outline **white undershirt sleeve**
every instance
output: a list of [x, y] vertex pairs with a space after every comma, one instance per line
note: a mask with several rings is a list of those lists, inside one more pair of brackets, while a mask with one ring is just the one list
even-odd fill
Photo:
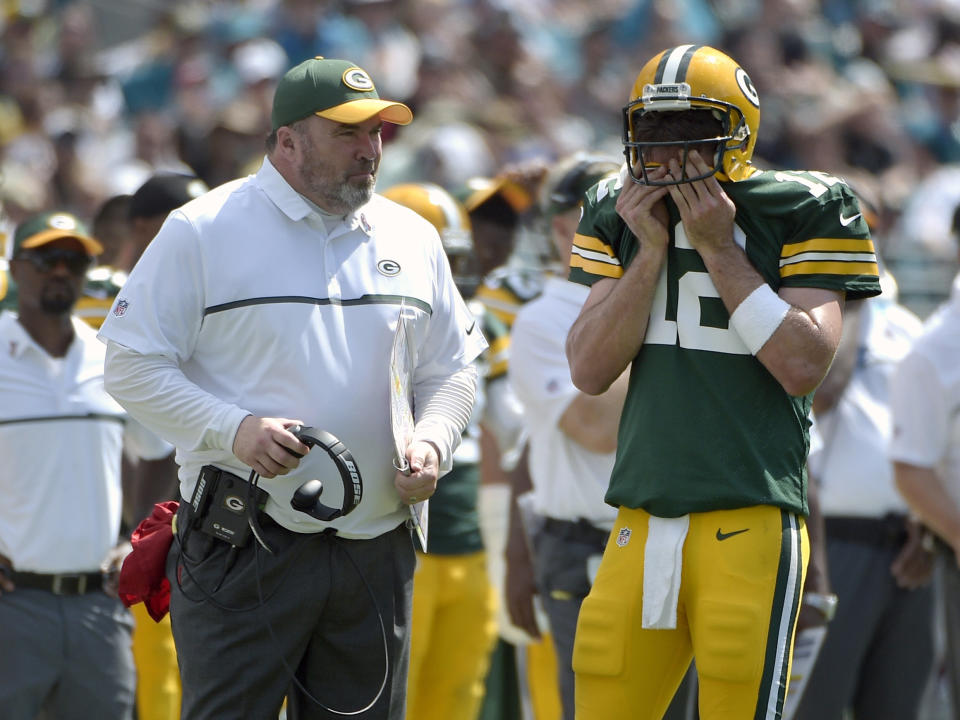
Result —
[[524, 422], [524, 408], [509, 381], [508, 376], [501, 376], [486, 384], [487, 400], [482, 419], [484, 426], [491, 431], [496, 439], [500, 455], [500, 465], [503, 470], [509, 472], [515, 467], [521, 455], [528, 437], [528, 433]]
[[107, 345], [105, 364], [105, 388], [130, 415], [158, 435], [182, 450], [216, 449], [232, 452], [234, 438], [241, 421], [251, 413], [232, 404], [224, 402], [200, 388], [185, 376], [174, 360], [161, 355], [144, 355], [111, 341]]
[[453, 454], [460, 443], [462, 434], [468, 424], [473, 408], [477, 387], [477, 370], [472, 364], [448, 376], [434, 377], [414, 384], [415, 426], [413, 440], [432, 442], [440, 453], [439, 461], [441, 473], [449, 471], [452, 467]]

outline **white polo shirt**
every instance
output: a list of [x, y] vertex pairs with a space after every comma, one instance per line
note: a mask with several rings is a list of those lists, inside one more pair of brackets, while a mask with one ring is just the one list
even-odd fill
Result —
[[865, 300], [862, 307], [855, 369], [837, 403], [830, 411], [816, 416], [823, 442], [819, 452], [811, 445], [809, 467], [818, 484], [820, 510], [826, 516], [853, 516], [879, 518], [888, 513], [907, 513], [907, 505], [896, 488], [888, 451], [893, 425], [890, 404], [890, 379], [898, 362], [905, 356], [922, 329], [922, 321], [908, 309], [880, 298]]
[[[266, 159], [256, 175], [222, 185], [172, 213], [135, 267], [100, 331], [100, 337], [143, 355], [164, 358], [186, 378], [164, 375], [170, 383], [142, 402], [127, 402], [145, 380], [134, 375], [108, 377], [108, 386], [144, 424], [176, 444], [182, 496], [190, 499], [201, 467], [210, 463], [246, 478], [250, 470], [231, 453], [237, 426], [247, 414], [295, 418], [336, 435], [354, 455], [364, 482], [363, 502], [348, 516], [327, 525], [291, 508], [288, 501], [300, 483], [317, 476], [324, 481], [326, 505], [337, 505], [342, 494], [338, 473], [319, 447], [293, 473], [260, 482], [271, 497], [265, 510], [280, 524], [297, 532], [312, 532], [334, 525], [345, 537], [372, 538], [395, 527], [409, 516], [393, 485], [393, 442], [389, 414], [389, 360], [401, 307], [407, 317], [416, 354], [413, 387], [450, 376], [468, 366], [487, 345], [455, 286], [436, 229], [416, 213], [376, 195], [363, 207], [327, 229], [320, 217]], [[114, 368], [108, 349], [108, 374]]]
[[616, 453], [600, 454], [589, 451], [562, 432], [558, 426], [561, 416], [580, 392], [573, 384], [565, 351], [566, 338], [588, 295], [590, 288], [551, 276], [546, 281], [542, 294], [519, 310], [511, 331], [510, 381], [523, 405], [529, 440], [529, 458], [535, 512], [548, 517], [566, 520], [586, 519], [603, 529], [611, 529], [617, 510], [603, 502]]
[[44, 573], [96, 571], [119, 537], [121, 514], [121, 458], [125, 440], [132, 454], [152, 459], [165, 456], [172, 448], [129, 418], [126, 413], [103, 389], [104, 348], [89, 325], [73, 317], [75, 337], [64, 358], [53, 358], [29, 336], [12, 311], [5, 311], [0, 314], [0, 495], [0, 554], [9, 557], [17, 570]]
[[926, 322], [923, 333], [910, 352], [897, 367], [892, 382], [892, 409], [894, 420], [894, 433], [890, 448], [891, 459], [921, 467], [936, 468], [939, 477], [956, 505], [960, 508], [960, 274], [953, 283], [950, 299]]

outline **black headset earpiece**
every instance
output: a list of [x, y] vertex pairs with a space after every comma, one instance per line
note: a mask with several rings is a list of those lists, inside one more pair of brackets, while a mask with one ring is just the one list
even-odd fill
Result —
[[287, 429], [304, 444], [310, 447], [320, 447], [325, 450], [337, 468], [343, 485], [343, 494], [342, 507], [338, 508], [325, 505], [319, 499], [323, 491], [322, 482], [315, 478], [302, 484], [294, 494], [291, 500], [291, 506], [295, 509], [319, 520], [327, 522], [349, 514], [362, 500], [362, 481], [359, 469], [351, 453], [341, 441], [329, 432], [310, 427], [296, 425]]

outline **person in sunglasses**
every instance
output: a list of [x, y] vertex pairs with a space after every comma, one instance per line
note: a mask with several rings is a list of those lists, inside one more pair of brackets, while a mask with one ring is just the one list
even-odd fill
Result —
[[0, 311], [0, 456], [4, 461], [0, 478], [0, 625], [0, 706], [4, 719], [31, 720], [42, 710], [50, 718], [132, 718], [135, 673], [131, 649], [132, 618], [116, 596], [111, 571], [119, 567], [123, 546], [117, 546], [121, 517], [120, 459], [125, 447], [137, 456], [153, 459], [169, 453], [171, 447], [128, 418], [126, 412], [103, 390], [104, 345], [97, 340], [96, 331], [72, 313], [84, 286], [86, 273], [103, 247], [72, 214], [50, 211], [25, 220], [15, 231], [10, 270], [18, 289], [16, 308]]

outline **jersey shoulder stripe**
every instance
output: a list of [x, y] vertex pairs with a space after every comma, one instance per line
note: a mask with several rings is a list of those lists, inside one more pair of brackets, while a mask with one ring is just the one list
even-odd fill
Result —
[[603, 253], [611, 259], [615, 259], [612, 247], [607, 243], [595, 237], [584, 235], [579, 233], [575, 233], [573, 242], [579, 248], [584, 251], [593, 251]]
[[841, 178], [817, 171], [764, 171], [740, 182], [723, 184], [737, 207], [737, 224], [744, 229], [749, 240], [748, 253], [755, 264], [767, 264], [761, 257], [770, 258], [768, 283], [793, 287], [815, 287], [844, 291], [850, 299], [879, 295], [879, 270], [874, 246], [856, 196]]
[[[507, 374], [509, 364], [510, 329], [507, 325], [496, 313], [481, 305], [476, 315], [481, 315], [484, 335], [488, 342], [488, 346], [482, 356], [483, 375], [489, 381]], [[472, 300], [471, 305], [480, 303], [476, 300]]]
[[575, 268], [582, 268], [587, 272], [597, 275], [618, 278], [622, 276], [623, 270], [619, 260], [615, 256], [612, 247], [598, 238], [576, 233], [573, 240], [570, 265]]
[[803, 253], [829, 252], [838, 253], [855, 253], [862, 256], [868, 255], [875, 258], [873, 243], [869, 238], [816, 238], [785, 244], [781, 251], [781, 258], [787, 260]]
[[520, 307], [539, 295], [542, 290], [543, 278], [541, 271], [504, 267], [496, 269], [486, 276], [474, 295], [475, 299], [482, 303], [487, 310], [493, 313], [509, 327], [513, 322]]
[[569, 279], [588, 286], [603, 278], [620, 278], [631, 254], [622, 246], [625, 239], [629, 242], [636, 242], [616, 210], [616, 201], [622, 186], [622, 179], [611, 177], [590, 188], [587, 192], [579, 225], [572, 244]]
[[786, 245], [781, 249], [780, 270], [781, 278], [799, 275], [833, 274], [855, 276], [880, 274], [872, 241], [868, 238], [814, 238], [806, 241]]
[[489, 341], [489, 346], [485, 354], [487, 362], [487, 369], [486, 376], [489, 381], [506, 374], [509, 366], [509, 355], [510, 337], [507, 335]]

